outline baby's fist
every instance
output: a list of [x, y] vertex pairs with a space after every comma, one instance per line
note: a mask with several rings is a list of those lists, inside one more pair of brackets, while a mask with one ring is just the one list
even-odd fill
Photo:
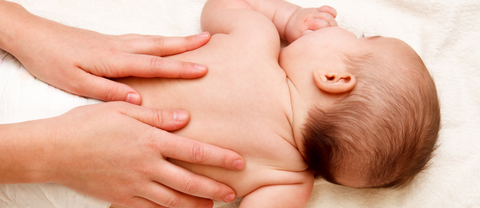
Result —
[[285, 36], [286, 40], [290, 43], [294, 41], [304, 35], [310, 32], [323, 28], [333, 26], [337, 26], [337, 23], [335, 19], [337, 13], [335, 9], [329, 6], [323, 6], [319, 8], [302, 8], [297, 10], [291, 17], [287, 24], [285, 32]]

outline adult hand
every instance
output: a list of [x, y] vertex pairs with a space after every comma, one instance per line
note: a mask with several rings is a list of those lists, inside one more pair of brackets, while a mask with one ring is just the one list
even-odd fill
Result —
[[132, 88], [124, 84], [118, 83], [102, 77], [115, 78], [132, 76], [143, 77], [189, 78], [197, 78], [203, 76], [207, 71], [207, 67], [199, 64], [189, 63], [162, 58], [164, 56], [180, 53], [195, 49], [207, 43], [210, 37], [208, 33], [185, 37], [170, 37], [137, 35], [133, 34], [125, 35], [106, 35], [91, 31], [70, 27], [32, 15], [19, 5], [10, 2], [0, 1], [0, 12], [4, 13], [0, 22], [2, 39], [0, 46], [15, 56], [26, 68], [32, 74], [39, 79], [58, 88], [77, 95], [94, 98], [106, 101], [125, 101], [135, 104], [141, 104], [140, 94]]
[[117, 204], [132, 207], [210, 207], [214, 205], [210, 199], [228, 202], [233, 201], [235, 197], [235, 192], [225, 185], [199, 175], [194, 174], [167, 161], [167, 157], [189, 162], [222, 167], [234, 170], [241, 170], [245, 163], [241, 156], [231, 151], [174, 135], [160, 129], [171, 131], [183, 127], [190, 119], [186, 111], [157, 110], [134, 105], [123, 102], [110, 102], [100, 104], [78, 107], [61, 116], [46, 120], [40, 125], [49, 125], [42, 127], [50, 130], [52, 140], [44, 146], [52, 147], [50, 153], [46, 156], [45, 163], [49, 165], [48, 176], [53, 176], [47, 181], [60, 184], [89, 195]]

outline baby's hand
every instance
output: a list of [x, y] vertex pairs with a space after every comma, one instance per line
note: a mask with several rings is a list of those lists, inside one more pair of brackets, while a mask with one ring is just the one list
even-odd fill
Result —
[[304, 35], [310, 32], [323, 28], [333, 26], [337, 26], [337, 23], [335, 19], [337, 13], [335, 9], [329, 6], [323, 6], [319, 8], [302, 8], [297, 10], [291, 17], [287, 24], [285, 32], [285, 36], [286, 40], [290, 43], [294, 41]]

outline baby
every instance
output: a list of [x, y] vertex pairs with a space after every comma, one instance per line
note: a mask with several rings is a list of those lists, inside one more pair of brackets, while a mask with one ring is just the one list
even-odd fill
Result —
[[[194, 172], [226, 184], [233, 188], [239, 198], [243, 198], [240, 207], [249, 208], [262, 207], [288, 208], [305, 207], [311, 192], [315, 175], [320, 176], [333, 183], [354, 187], [397, 187], [406, 184], [425, 167], [434, 149], [439, 129], [440, 113], [435, 84], [419, 56], [405, 43], [397, 39], [381, 37], [357, 38], [354, 34], [336, 26], [334, 9], [327, 6], [319, 8], [303, 8], [281, 0], [209, 0], [204, 6], [201, 23], [203, 29], [213, 35], [209, 43], [202, 48], [168, 58], [205, 64], [210, 68], [205, 77], [193, 80], [128, 78], [120, 80], [133, 87], [142, 94], [144, 106], [162, 109], [184, 109], [190, 113], [190, 123], [184, 128], [173, 133], [236, 151], [246, 159], [246, 168], [241, 172], [171, 160], [175, 163]], [[280, 51], [280, 38], [292, 43]]]

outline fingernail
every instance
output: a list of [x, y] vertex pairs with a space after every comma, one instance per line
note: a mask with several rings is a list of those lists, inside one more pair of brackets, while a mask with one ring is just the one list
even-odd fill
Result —
[[235, 195], [234, 194], [231, 194], [227, 195], [227, 196], [224, 201], [225, 202], [229, 202], [227, 203], [234, 201], [235, 197]]
[[244, 166], [244, 161], [239, 159], [237, 160], [235, 160], [233, 164], [233, 166], [234, 168], [239, 170], [243, 168]]
[[140, 104], [140, 95], [139, 95], [135, 93], [129, 93], [127, 96], [126, 101], [133, 104], [138, 104], [136, 105]]
[[203, 71], [207, 69], [208, 68], [204, 65], [199, 64], [195, 64], [194, 67], [199, 70]]
[[198, 33], [198, 37], [205, 38], [209, 36], [209, 33], [207, 32], [203, 32], [199, 34]]
[[180, 122], [181, 122], [187, 119], [188, 115], [186, 111], [181, 111], [182, 110], [178, 111], [175, 111], [174, 114], [174, 120]]

